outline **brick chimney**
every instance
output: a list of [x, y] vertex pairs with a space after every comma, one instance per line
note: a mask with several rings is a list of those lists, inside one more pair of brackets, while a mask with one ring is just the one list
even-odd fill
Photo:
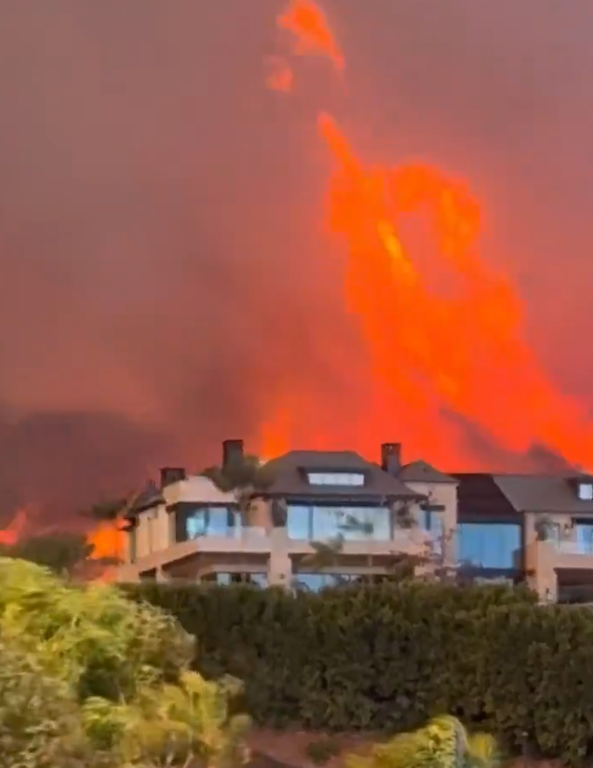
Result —
[[165, 467], [160, 469], [160, 475], [161, 489], [176, 482], [185, 480], [187, 476], [185, 468], [181, 467]]
[[394, 476], [396, 476], [401, 468], [401, 443], [394, 443], [390, 442], [381, 444], [381, 466], [383, 470]]
[[244, 455], [244, 444], [242, 439], [226, 439], [222, 445], [223, 449], [222, 464], [223, 468], [227, 467], [234, 463], [241, 463]]

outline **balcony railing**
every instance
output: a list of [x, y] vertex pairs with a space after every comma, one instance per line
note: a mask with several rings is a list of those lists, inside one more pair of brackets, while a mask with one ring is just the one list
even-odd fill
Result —
[[561, 554], [572, 555], [593, 555], [593, 541], [551, 541], [552, 546]]

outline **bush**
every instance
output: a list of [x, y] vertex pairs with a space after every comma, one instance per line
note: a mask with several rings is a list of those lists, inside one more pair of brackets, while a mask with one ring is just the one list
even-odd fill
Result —
[[331, 759], [339, 755], [341, 751], [339, 742], [333, 739], [324, 738], [316, 740], [309, 743], [305, 749], [305, 754], [308, 760], [315, 765], [322, 766], [326, 764]]
[[193, 755], [211, 763], [238, 750], [246, 719], [232, 716], [228, 708], [236, 685], [231, 681], [209, 682], [187, 668], [194, 655], [194, 641], [169, 614], [145, 603], [133, 605], [115, 588], [102, 585], [79, 587], [68, 584], [41, 567], [19, 560], [0, 558], [0, 764], [31, 768], [118, 768], [122, 766], [147, 768], [184, 762]]
[[195, 668], [209, 677], [224, 671], [245, 680], [245, 704], [259, 722], [273, 726], [295, 723], [317, 730], [362, 730], [400, 732], [420, 728], [429, 718], [446, 713], [459, 717], [469, 726], [488, 730], [516, 753], [527, 743], [542, 754], [576, 764], [593, 755], [593, 613], [584, 608], [539, 606], [530, 591], [499, 586], [456, 586], [412, 583], [341, 587], [316, 594], [293, 594], [280, 590], [257, 590], [248, 586], [218, 587], [145, 584], [125, 588], [135, 599], [145, 600], [171, 611], [199, 641]]

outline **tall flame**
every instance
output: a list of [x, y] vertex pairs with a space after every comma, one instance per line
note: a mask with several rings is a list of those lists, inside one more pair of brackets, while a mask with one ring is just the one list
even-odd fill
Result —
[[[347, 252], [344, 292], [346, 307], [358, 317], [370, 354], [376, 406], [383, 414], [375, 419], [379, 425], [387, 411], [396, 421], [414, 453], [430, 450], [431, 459], [447, 461], [454, 428], [442, 415], [444, 409], [456, 413], [488, 432], [499, 444], [512, 451], [523, 452], [537, 442], [557, 451], [574, 464], [593, 460], [593, 430], [583, 406], [556, 391], [523, 336], [521, 301], [510, 279], [487, 265], [477, 249], [482, 220], [480, 206], [465, 183], [427, 165], [410, 164], [397, 168], [369, 167], [359, 158], [333, 116], [321, 112], [317, 117], [319, 133], [335, 163], [327, 193], [328, 229], [343, 241]], [[279, 28], [292, 34], [294, 53], [324, 56], [339, 72], [345, 69], [345, 60], [324, 13], [312, 0], [293, 0], [276, 21]], [[454, 277], [455, 291], [433, 290], [401, 235], [402, 221], [410, 214], [422, 214], [429, 226], [439, 262], [434, 266]], [[276, 422], [267, 425], [261, 444], [267, 455], [273, 446], [288, 443], [284, 416], [280, 414]]]

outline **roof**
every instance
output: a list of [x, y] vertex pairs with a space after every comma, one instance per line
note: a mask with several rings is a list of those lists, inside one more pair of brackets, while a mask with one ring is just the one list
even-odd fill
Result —
[[[582, 500], [578, 498], [576, 491], [570, 481], [575, 479], [576, 474], [550, 475], [546, 476], [536, 475], [502, 475], [491, 475], [495, 483], [512, 505], [519, 512], [537, 512], [574, 514], [585, 513], [593, 513], [593, 501]], [[588, 476], [587, 481], [592, 482]]]
[[173, 483], [160, 490], [153, 481], [149, 482], [137, 498], [131, 510], [124, 516], [128, 519], [134, 519], [138, 514], [163, 504], [180, 503], [209, 504], [236, 504], [236, 498], [232, 492], [226, 493], [217, 488], [213, 482], [208, 478], [200, 475], [190, 476], [183, 480]]
[[[267, 494], [300, 497], [306, 496], [329, 499], [351, 499], [373, 501], [386, 497], [417, 498], [419, 494], [407, 487], [402, 481], [386, 472], [378, 465], [366, 460], [356, 452], [350, 451], [296, 451], [289, 452], [268, 462], [265, 466], [270, 472], [273, 481], [266, 489]], [[306, 471], [331, 472], [364, 472], [367, 477], [367, 481], [364, 486], [336, 486], [322, 485], [310, 486], [305, 477]]]
[[441, 472], [431, 465], [421, 459], [402, 466], [398, 474], [398, 478], [403, 482], [449, 483], [453, 484], [457, 484], [458, 480]]

